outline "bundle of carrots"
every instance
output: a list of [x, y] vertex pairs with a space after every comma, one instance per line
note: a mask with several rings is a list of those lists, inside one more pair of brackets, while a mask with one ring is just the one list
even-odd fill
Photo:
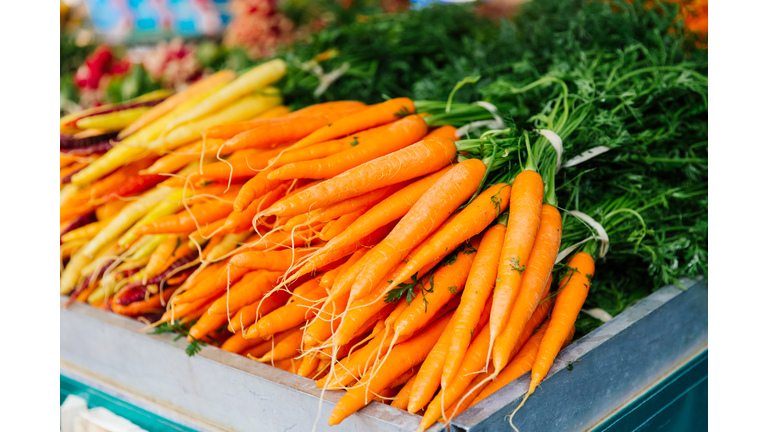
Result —
[[[450, 116], [418, 112], [412, 100], [401, 97], [370, 106], [354, 101], [328, 102], [289, 112], [276, 95], [261, 91], [280, 77], [280, 65], [267, 63], [237, 78], [230, 72], [220, 72], [155, 105], [120, 130], [107, 153], [89, 152], [87, 160], [69, 161], [70, 155], [62, 153], [61, 243], [62, 253], [61, 295], [143, 320], [159, 331], [182, 331], [196, 348], [206, 343], [315, 380], [319, 388], [348, 390], [331, 413], [329, 425], [337, 424], [375, 399], [424, 416], [419, 430], [449, 419], [521, 375], [532, 372], [531, 394], [550, 369], [559, 350], [569, 342], [593, 277], [597, 240], [562, 245], [562, 218], [556, 206], [554, 175], [561, 153], [543, 134], [532, 145], [527, 132], [516, 135], [510, 130], [492, 130], [475, 139], [458, 140]], [[566, 246], [570, 255], [565, 271], [552, 273]], [[79, 117], [61, 124], [64, 132], [81, 123]], [[99, 136], [107, 131], [87, 130], [75, 133]], [[518, 166], [518, 153], [528, 155], [524, 166]], [[66, 182], [63, 172], [77, 164]], [[85, 139], [74, 134], [69, 141]]]

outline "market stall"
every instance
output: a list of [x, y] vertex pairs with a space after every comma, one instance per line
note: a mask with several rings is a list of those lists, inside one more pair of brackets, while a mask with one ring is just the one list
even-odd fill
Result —
[[[104, 394], [190, 430], [442, 430], [447, 420], [457, 430], [613, 430], [657, 416], [665, 407], [644, 419], [633, 403], [696, 395], [707, 346], [707, 95], [706, 2], [667, 2], [643, 5], [621, 0], [600, 2], [535, 0], [513, 8], [511, 19], [492, 20], [493, 2], [473, 6], [433, 5], [409, 8], [391, 4], [329, 2], [320, 14], [292, 3], [257, 2], [232, 17], [222, 46], [211, 40], [162, 44], [150, 49], [94, 47], [70, 81], [62, 78], [61, 157], [61, 379]], [[243, 29], [256, 22], [267, 23], [257, 38]], [[673, 395], [670, 382], [694, 382]]]

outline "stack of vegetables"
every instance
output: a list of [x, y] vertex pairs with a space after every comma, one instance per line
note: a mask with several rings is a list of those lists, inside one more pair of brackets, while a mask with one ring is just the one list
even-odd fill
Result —
[[[546, 375], [560, 349], [576, 335], [575, 324], [592, 285], [596, 261], [615, 252], [653, 253], [661, 239], [650, 233], [645, 221], [674, 200], [707, 194], [697, 183], [652, 189], [657, 179], [643, 170], [654, 163], [654, 146], [673, 136], [669, 119], [657, 114], [673, 107], [676, 118], [698, 121], [706, 79], [689, 62], [670, 57], [665, 65], [633, 48], [624, 53], [596, 53], [606, 61], [618, 56], [621, 61], [594, 67], [591, 77], [561, 71], [517, 86], [501, 79], [486, 89], [495, 102], [456, 103], [453, 96], [478, 79], [463, 79], [443, 101], [414, 101], [403, 96], [368, 105], [351, 99], [315, 104], [291, 112], [273, 86], [287, 70], [281, 59], [266, 62], [240, 75], [223, 70], [174, 95], [154, 94], [114, 107], [104, 107], [62, 118], [61, 127], [61, 295], [145, 321], [156, 332], [176, 332], [189, 338], [191, 355], [206, 343], [314, 380], [321, 389], [347, 389], [328, 420], [335, 425], [374, 399], [424, 416], [419, 429], [451, 418], [523, 374], [531, 373], [530, 395]], [[610, 185], [598, 190], [589, 177], [611, 168]], [[531, 115], [524, 129], [502, 114], [517, 110]], [[647, 174], [651, 191], [621, 189]], [[648, 113], [646, 124], [635, 120], [624, 130], [614, 130], [620, 119], [635, 118]], [[652, 76], [652, 99], [637, 91]], [[624, 168], [628, 160], [640, 167], [635, 173]], [[637, 161], [637, 147], [652, 154]], [[611, 160], [598, 157], [610, 149]], [[650, 124], [649, 133], [634, 133]], [[668, 234], [680, 228], [664, 226]], [[685, 163], [702, 163], [692, 156]]]

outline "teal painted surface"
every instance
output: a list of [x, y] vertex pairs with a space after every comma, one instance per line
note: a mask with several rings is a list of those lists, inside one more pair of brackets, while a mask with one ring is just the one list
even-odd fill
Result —
[[645, 394], [595, 429], [594, 432], [637, 432], [656, 431], [695, 432], [708, 430], [708, 351], [706, 350]]
[[89, 408], [100, 407], [106, 408], [115, 414], [125, 418], [144, 429], [150, 432], [175, 431], [194, 432], [195, 430], [170, 421], [162, 417], [121, 400], [68, 377], [60, 375], [60, 404], [62, 404], [68, 395], [73, 394], [86, 400]]

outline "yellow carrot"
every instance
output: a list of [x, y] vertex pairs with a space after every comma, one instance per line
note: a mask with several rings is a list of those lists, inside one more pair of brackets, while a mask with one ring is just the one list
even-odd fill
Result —
[[122, 139], [151, 123], [172, 110], [189, 99], [213, 87], [221, 84], [230, 82], [236, 78], [236, 72], [229, 70], [222, 70], [202, 79], [176, 94], [169, 97], [159, 104], [153, 107], [118, 134], [118, 139]]
[[206, 116], [193, 122], [184, 124], [179, 126], [157, 140], [147, 146], [153, 150], [171, 150], [199, 138], [202, 131], [212, 126], [237, 122], [249, 119], [271, 108], [279, 105], [282, 101], [277, 91], [271, 88], [265, 90], [260, 94], [245, 97], [236, 101], [219, 111]]
[[230, 103], [254, 91], [270, 85], [281, 79], [285, 73], [286, 69], [286, 65], [284, 60], [276, 59], [262, 64], [255, 67], [240, 76], [218, 92], [212, 95], [194, 108], [183, 115], [177, 118], [168, 125], [167, 130], [203, 117], [206, 115], [221, 109]]
[[116, 217], [86, 245], [73, 256], [61, 276], [60, 288], [61, 294], [67, 294], [73, 289], [80, 276], [81, 269], [92, 260], [96, 252], [109, 242], [114, 239], [138, 220], [150, 209], [165, 198], [173, 191], [169, 188], [159, 187], [150, 191], [137, 200], [124, 207]]

